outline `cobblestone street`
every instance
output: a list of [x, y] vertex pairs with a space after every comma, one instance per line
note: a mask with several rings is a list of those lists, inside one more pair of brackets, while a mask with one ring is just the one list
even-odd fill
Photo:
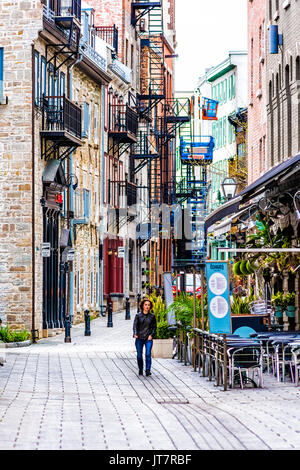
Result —
[[290, 383], [278, 384], [272, 377], [266, 377], [264, 389], [231, 390], [224, 392], [194, 372], [190, 366], [184, 366], [175, 360], [153, 359], [152, 377], [137, 376], [136, 358], [131, 330], [134, 313], [131, 320], [126, 322], [124, 313], [114, 315], [114, 328], [107, 328], [105, 318], [97, 319], [91, 323], [92, 337], [83, 337], [83, 325], [72, 327], [72, 344], [65, 344], [63, 335], [39, 341], [37, 345], [11, 350], [6, 355], [7, 362], [0, 370], [0, 449], [73, 449], [160, 450], [227, 449], [300, 449], [300, 389]]

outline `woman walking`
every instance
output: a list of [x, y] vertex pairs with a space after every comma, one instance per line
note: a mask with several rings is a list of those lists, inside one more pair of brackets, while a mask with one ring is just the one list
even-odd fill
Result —
[[136, 314], [133, 325], [133, 335], [136, 340], [135, 342], [137, 353], [137, 360], [139, 371], [139, 375], [143, 375], [143, 351], [144, 345], [146, 350], [146, 376], [151, 376], [151, 352], [153, 344], [153, 338], [156, 333], [156, 327], [157, 327], [155, 315], [151, 313], [152, 308], [153, 310], [153, 305], [151, 301], [147, 299], [143, 299], [140, 305], [140, 313]]

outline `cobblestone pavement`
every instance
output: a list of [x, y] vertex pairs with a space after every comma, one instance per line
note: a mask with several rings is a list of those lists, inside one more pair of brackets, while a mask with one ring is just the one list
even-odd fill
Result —
[[6, 355], [7, 362], [0, 369], [0, 449], [103, 449], [126, 450], [262, 449], [300, 449], [300, 389], [289, 383], [278, 383], [271, 377], [266, 377], [264, 389], [237, 389], [224, 392], [194, 372], [190, 366], [184, 366], [175, 360], [163, 359], [153, 359], [152, 377], [137, 376], [136, 359], [132, 334], [132, 321], [125, 321], [125, 314], [114, 314], [114, 328], [107, 328], [104, 317], [91, 322], [92, 337], [83, 337], [83, 325], [72, 327], [72, 344], [65, 344], [63, 335], [39, 341], [37, 345], [11, 350]]

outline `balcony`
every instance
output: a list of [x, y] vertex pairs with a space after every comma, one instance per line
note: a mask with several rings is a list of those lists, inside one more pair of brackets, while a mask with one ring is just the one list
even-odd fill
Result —
[[191, 121], [191, 104], [189, 99], [183, 98], [172, 99], [165, 99], [164, 109], [166, 117], [168, 123], [185, 123]]
[[132, 206], [137, 204], [137, 187], [135, 184], [128, 181], [126, 181], [126, 185], [125, 187], [127, 199], [127, 206]]
[[53, 8], [49, 7], [54, 11], [56, 25], [57, 24], [63, 28], [70, 29], [74, 21], [79, 27], [81, 22], [81, 0], [57, 0], [55, 3], [53, 0], [49, 3], [53, 3]]
[[213, 160], [214, 138], [211, 136], [195, 136], [195, 141], [185, 141], [183, 136], [181, 137], [180, 146], [181, 159], [183, 163], [194, 165], [206, 165], [211, 164]]
[[113, 72], [127, 84], [131, 83], [132, 71], [129, 67], [125, 66], [120, 60], [116, 59], [114, 59], [110, 65], [109, 67], [111, 70]]
[[80, 47], [81, 52], [89, 59], [98, 67], [104, 71], [106, 72], [107, 70], [107, 53], [105, 43], [101, 44], [102, 41], [98, 38], [95, 38], [95, 47], [93, 47], [86, 42], [81, 42]]
[[119, 143], [136, 143], [138, 138], [136, 138], [138, 123], [138, 116], [136, 112], [130, 107], [126, 104], [122, 105], [122, 104], [115, 105], [109, 104], [109, 136]]
[[42, 126], [41, 137], [56, 143], [60, 146], [79, 146], [82, 144], [81, 139], [81, 135], [82, 115], [81, 108], [64, 96], [43, 96], [42, 101]]
[[94, 28], [98, 37], [102, 40], [108, 44], [113, 48], [116, 55], [118, 54], [118, 28], [114, 25], [112, 26], [95, 26]]

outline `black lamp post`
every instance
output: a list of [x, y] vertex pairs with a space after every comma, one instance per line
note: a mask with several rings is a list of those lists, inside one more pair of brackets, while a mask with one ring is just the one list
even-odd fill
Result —
[[224, 196], [227, 200], [229, 200], [235, 197], [237, 189], [237, 183], [235, 179], [227, 177], [227, 178], [224, 179], [222, 183], [222, 188]]

